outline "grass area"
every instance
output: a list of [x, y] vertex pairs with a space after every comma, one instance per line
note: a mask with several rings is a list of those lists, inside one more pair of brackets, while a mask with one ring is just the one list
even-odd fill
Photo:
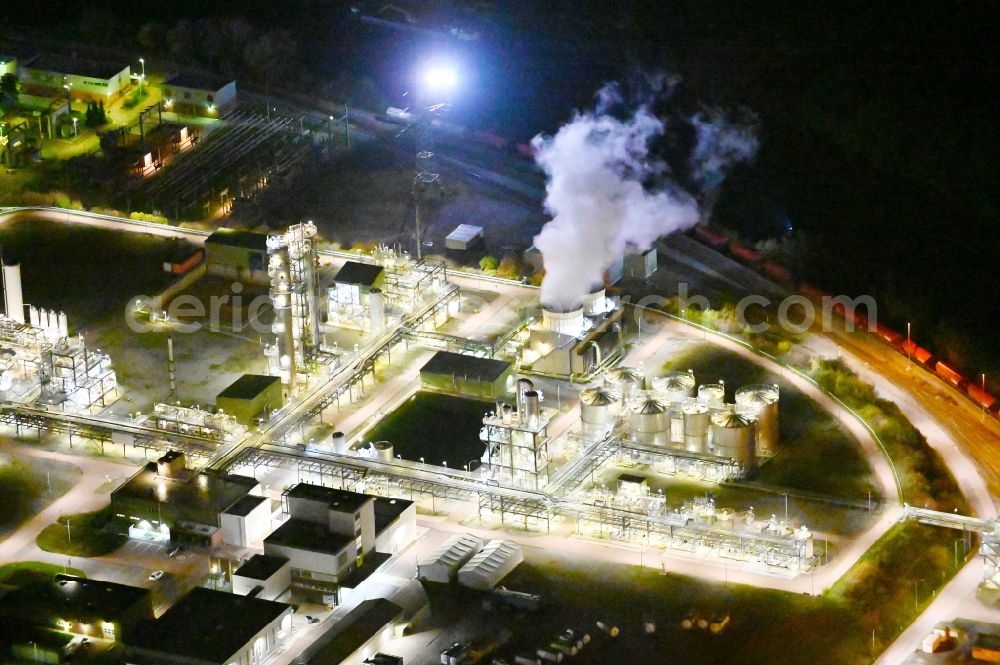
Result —
[[156, 294], [176, 278], [162, 269], [163, 262], [173, 259], [178, 253], [191, 247], [190, 243], [150, 235], [115, 231], [78, 225], [26, 220], [0, 227], [0, 242], [3, 246], [5, 261], [21, 263], [24, 301], [42, 307], [66, 312], [71, 323], [71, 332], [113, 317], [117, 318], [116, 324], [124, 325], [125, 304], [134, 296]]
[[3, 501], [3, 508], [0, 512], [0, 537], [12, 531], [25, 521], [40, 511], [43, 507], [69, 490], [79, 477], [81, 473], [69, 464], [30, 457], [19, 457], [9, 454], [0, 454], [0, 495]]
[[57, 522], [46, 527], [37, 538], [37, 545], [43, 550], [72, 556], [87, 557], [103, 556], [114, 551], [126, 542], [127, 537], [107, 530], [110, 519], [110, 511], [106, 508], [98, 511], [61, 516]]
[[37, 581], [46, 581], [58, 574], [68, 574], [80, 577], [87, 577], [83, 571], [75, 568], [55, 565], [42, 562], [28, 561], [10, 563], [0, 566], [0, 583], [12, 586], [18, 586]]
[[389, 415], [365, 435], [365, 441], [387, 440], [393, 443], [395, 454], [412, 461], [419, 461], [422, 456], [429, 464], [440, 464], [445, 460], [449, 467], [461, 469], [473, 459], [477, 461], [481, 458], [484, 446], [478, 435], [484, 413], [493, 407], [492, 403], [456, 396], [420, 391]]
[[824, 389], [832, 393], [861, 415], [877, 433], [893, 461], [903, 488], [904, 500], [911, 504], [946, 511], [956, 510], [967, 515], [971, 509], [955, 479], [938, 453], [930, 448], [924, 436], [906, 418], [895, 403], [878, 397], [873, 386], [862, 381], [840, 360], [817, 359], [811, 363], [808, 372]]
[[[965, 561], [965, 546], [955, 531], [908, 521], [894, 525], [828, 592], [827, 596], [858, 615], [861, 627], [869, 637], [874, 629], [879, 652], [890, 645], [901, 630], [912, 622], [933, 598], [935, 594]], [[974, 554], [976, 550], [974, 545], [967, 548]]]
[[726, 381], [729, 401], [733, 399], [732, 391], [743, 385], [759, 383], [779, 383], [781, 392], [779, 404], [779, 444], [775, 456], [758, 470], [755, 480], [770, 485], [802, 490], [852, 500], [866, 500], [869, 491], [875, 489], [874, 479], [859, 443], [840, 424], [836, 419], [809, 397], [757, 364], [730, 351], [705, 343], [696, 346], [669, 361], [664, 369], [692, 369], [701, 382], [713, 382], [720, 378]]

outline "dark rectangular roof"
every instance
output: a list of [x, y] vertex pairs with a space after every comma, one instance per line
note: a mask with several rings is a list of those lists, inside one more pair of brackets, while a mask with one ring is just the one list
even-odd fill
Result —
[[230, 77], [226, 77], [188, 72], [182, 72], [171, 77], [162, 84], [164, 86], [174, 86], [211, 91], [216, 91], [235, 81]]
[[255, 554], [235, 571], [235, 575], [251, 579], [262, 581], [267, 580], [288, 563], [288, 559], [282, 557], [263, 554]]
[[125, 64], [70, 58], [52, 54], [43, 54], [25, 65], [28, 68], [54, 72], [66, 75], [75, 75], [98, 79], [109, 80], [130, 66]]
[[323, 644], [322, 648], [309, 658], [308, 665], [338, 665], [372, 638], [390, 622], [400, 616], [402, 608], [388, 600], [381, 598], [363, 601], [344, 617], [333, 625], [325, 635], [319, 638], [319, 642]]
[[354, 541], [354, 537], [330, 532], [328, 526], [296, 519], [290, 519], [264, 539], [265, 547], [269, 544], [327, 554], [338, 554]]
[[89, 619], [115, 620], [138, 604], [143, 603], [147, 606], [148, 614], [152, 616], [151, 592], [147, 589], [101, 580], [59, 574], [52, 580], [25, 584], [5, 594], [0, 605], [0, 617], [5, 615], [15, 620], [46, 626], [53, 625], [56, 618], [85, 621]]
[[249, 494], [240, 498], [226, 509], [225, 513], [242, 517], [245, 517], [262, 503], [270, 500], [264, 497]]
[[643, 476], [632, 474], [622, 474], [617, 477], [619, 481], [634, 483], [642, 483], [647, 481], [647, 478]]
[[234, 654], [265, 628], [289, 609], [290, 605], [199, 587], [195, 587], [158, 619], [141, 625], [129, 646], [171, 656], [192, 659], [197, 662], [228, 664]]
[[498, 379], [511, 368], [511, 363], [501, 360], [478, 357], [439, 350], [427, 363], [422, 366], [419, 372], [444, 375], [453, 375], [479, 381], [492, 382]]
[[377, 496], [374, 503], [375, 525], [376, 533], [380, 533], [394, 522], [413, 502], [409, 500]]
[[267, 236], [260, 233], [230, 229], [219, 229], [215, 231], [205, 240], [206, 244], [216, 244], [254, 250], [261, 252], [266, 253], [267, 249], [266, 242]]
[[222, 398], [250, 400], [255, 398], [275, 383], [280, 381], [279, 377], [267, 375], [249, 374], [244, 374], [216, 396]]
[[353, 261], [346, 261], [334, 278], [335, 283], [351, 284], [363, 286], [372, 286], [383, 272], [383, 267], [381, 266]]
[[325, 502], [329, 507], [339, 512], [354, 512], [373, 497], [365, 494], [307, 483], [299, 483], [285, 492], [287, 496], [293, 498], [299, 498]]
[[143, 501], [154, 510], [159, 503], [173, 506], [178, 519], [211, 525], [217, 525], [218, 514], [249, 493], [259, 483], [254, 478], [238, 475], [208, 473], [202, 472], [197, 477], [176, 479], [166, 478], [157, 474], [157, 463], [151, 462], [112, 492], [112, 504], [124, 500]]

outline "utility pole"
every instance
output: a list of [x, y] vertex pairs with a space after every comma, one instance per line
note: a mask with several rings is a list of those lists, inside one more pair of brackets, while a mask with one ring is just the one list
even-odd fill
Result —
[[71, 528], [70, 519], [68, 515], [66, 518], [66, 522], [67, 536], [68, 544], [70, 545], [72, 544], [71, 533]]

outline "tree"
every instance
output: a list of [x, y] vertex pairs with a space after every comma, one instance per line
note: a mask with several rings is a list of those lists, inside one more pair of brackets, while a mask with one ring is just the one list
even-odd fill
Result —
[[18, 96], [18, 78], [16, 74], [12, 73], [5, 73], [0, 79], [0, 103], [7, 107], [12, 107], [17, 104]]
[[498, 268], [498, 263], [496, 258], [490, 255], [485, 255], [480, 261], [479, 266], [482, 271], [489, 272], [494, 271]]

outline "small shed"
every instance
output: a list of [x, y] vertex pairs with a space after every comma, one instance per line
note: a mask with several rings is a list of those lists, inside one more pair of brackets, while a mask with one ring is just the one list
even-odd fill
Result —
[[263, 412], [278, 409], [283, 405], [282, 387], [279, 377], [267, 375], [245, 374], [216, 396], [216, 407], [230, 414], [239, 422], [249, 427], [253, 425], [254, 419]]
[[418, 565], [418, 578], [422, 580], [443, 583], [448, 583], [456, 581], [459, 570], [483, 547], [483, 541], [477, 537], [470, 534], [458, 534], [448, 539], [436, 550], [421, 561]]
[[483, 227], [465, 224], [460, 224], [446, 237], [445, 242], [446, 249], [451, 250], [464, 251], [473, 249], [482, 244], [483, 240]]
[[523, 560], [523, 553], [520, 546], [510, 540], [492, 540], [458, 571], [458, 580], [461, 585], [470, 588], [483, 591], [492, 589], [506, 576], [516, 568]]
[[360, 305], [367, 303], [367, 295], [374, 289], [384, 289], [385, 281], [384, 267], [378, 265], [353, 261], [346, 261], [334, 278], [333, 285], [328, 292], [328, 296], [331, 302], [341, 305]]

